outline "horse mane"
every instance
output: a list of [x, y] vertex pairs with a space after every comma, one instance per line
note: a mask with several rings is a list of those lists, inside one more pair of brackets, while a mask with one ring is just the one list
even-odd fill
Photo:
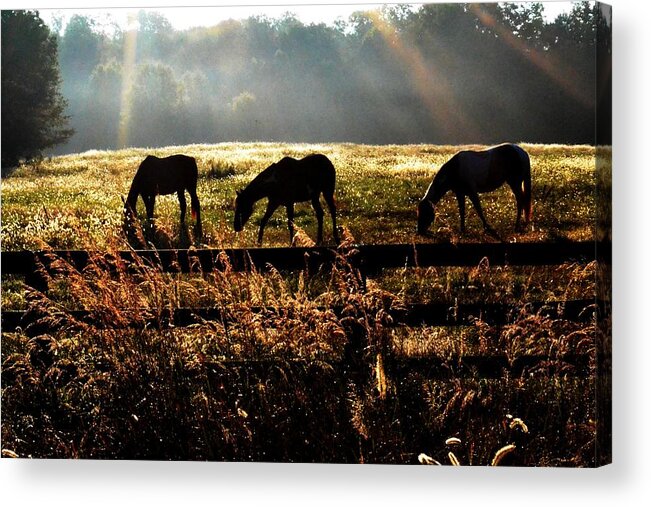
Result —
[[273, 163], [258, 174], [254, 178], [251, 182], [238, 192], [238, 197], [241, 197], [247, 200], [256, 201], [266, 196], [267, 195], [265, 185], [268, 181], [269, 177], [274, 173], [279, 165], [290, 157], [286, 157], [277, 163]]
[[429, 200], [432, 204], [436, 204], [450, 188], [450, 181], [451, 174], [455, 171], [458, 166], [458, 154], [457, 154], [447, 161], [439, 168], [426, 192], [425, 199]]

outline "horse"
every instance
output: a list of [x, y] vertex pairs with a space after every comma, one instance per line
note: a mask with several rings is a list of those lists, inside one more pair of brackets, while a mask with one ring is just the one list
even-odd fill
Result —
[[322, 194], [329, 209], [332, 220], [334, 242], [339, 243], [336, 222], [336, 208], [334, 199], [335, 181], [335, 169], [331, 161], [324, 154], [311, 154], [299, 160], [289, 157], [284, 157], [278, 162], [272, 164], [255, 177], [243, 190], [237, 192], [235, 203], [234, 228], [237, 233], [241, 231], [253, 212], [253, 204], [266, 197], [268, 201], [266, 210], [260, 224], [257, 243], [261, 246], [265, 226], [276, 209], [282, 205], [286, 208], [291, 245], [294, 235], [294, 203], [311, 201], [318, 221], [317, 243], [321, 245], [323, 238], [323, 209], [320, 203], [320, 195]]
[[153, 219], [155, 199], [156, 195], [165, 195], [177, 193], [180, 207], [180, 218], [181, 224], [185, 223], [186, 204], [185, 191], [189, 193], [191, 201], [191, 212], [193, 220], [196, 220], [195, 227], [195, 237], [201, 237], [202, 233], [200, 205], [196, 191], [198, 175], [198, 169], [195, 158], [178, 154], [163, 158], [148, 155], [140, 165], [133, 179], [128, 195], [124, 204], [124, 213], [126, 219], [137, 216], [136, 209], [137, 200], [140, 195], [144, 202], [148, 219]]
[[457, 153], [440, 168], [420, 202], [417, 211], [417, 230], [419, 235], [425, 235], [435, 216], [435, 206], [448, 191], [452, 191], [457, 198], [460, 216], [461, 233], [465, 233], [465, 196], [469, 197], [487, 232], [495, 237], [499, 238], [496, 232], [487, 222], [483, 213], [478, 194], [496, 190], [504, 184], [508, 184], [516, 198], [517, 210], [515, 229], [520, 230], [521, 216], [524, 211], [525, 223], [529, 224], [532, 214], [531, 169], [529, 156], [525, 150], [514, 144], [503, 144], [481, 151], [462, 151]]

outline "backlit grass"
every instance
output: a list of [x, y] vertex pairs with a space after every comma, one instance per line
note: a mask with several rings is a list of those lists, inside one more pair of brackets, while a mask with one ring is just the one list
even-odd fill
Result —
[[[215, 145], [194, 145], [153, 149], [132, 149], [116, 151], [92, 151], [76, 155], [61, 156], [22, 166], [2, 181], [2, 249], [7, 250], [46, 248], [71, 248], [101, 249], [122, 244], [122, 197], [126, 196], [137, 167], [147, 154], [163, 156], [182, 152], [197, 159], [200, 175], [198, 194], [201, 201], [205, 235], [203, 244], [210, 247], [255, 246], [255, 237], [265, 204], [259, 203], [250, 222], [240, 236], [232, 231], [233, 203], [236, 190], [242, 188], [267, 166], [285, 156], [301, 157], [314, 152], [324, 153], [332, 160], [337, 171], [336, 194], [339, 224], [348, 228], [360, 243], [389, 243], [423, 241], [415, 236], [416, 204], [424, 194], [438, 168], [460, 149], [469, 147], [420, 145], [404, 146], [374, 146], [343, 144], [321, 144], [227, 143]], [[514, 234], [515, 202], [507, 187], [481, 197], [487, 218], [505, 240], [536, 241], [564, 238], [577, 240], [594, 238], [595, 220], [595, 149], [588, 146], [524, 145], [532, 159], [534, 223], [527, 233]], [[467, 233], [459, 238], [459, 220], [456, 201], [451, 194], [440, 203], [432, 230], [436, 233], [432, 241], [495, 241], [484, 234], [480, 222], [468, 202]], [[157, 198], [157, 226], [170, 236], [170, 246], [179, 246], [178, 205], [175, 195]], [[265, 246], [287, 246], [289, 242], [284, 209], [278, 209], [265, 232]], [[296, 224], [314, 239], [317, 221], [308, 202], [296, 206]], [[325, 225], [326, 238], [332, 240], [327, 215]], [[139, 202], [139, 213], [144, 216], [144, 206]]]
[[[19, 277], [2, 277], [2, 308], [28, 310], [38, 317], [35, 325], [2, 335], [2, 416], [3, 456], [36, 457], [384, 463], [503, 464], [534, 466], [591, 466], [598, 463], [594, 322], [577, 323], [523, 312], [509, 325], [495, 327], [481, 320], [462, 328], [390, 326], [385, 310], [413, 303], [440, 302], [459, 303], [553, 301], [594, 298], [596, 263], [540, 267], [489, 266], [383, 270], [367, 282], [366, 291], [348, 264], [314, 276], [299, 272], [170, 274], [140, 265], [136, 271], [111, 273], [98, 254], [84, 274], [66, 267], [45, 294], [26, 288]], [[230, 143], [88, 153], [58, 157], [22, 166], [2, 181], [2, 250], [76, 248], [104, 252], [129, 247], [122, 231], [122, 203], [137, 167], [147, 154], [163, 156], [181, 152], [197, 158], [205, 238], [199, 244], [179, 228], [176, 196], [158, 198], [154, 230], [143, 221], [145, 241], [158, 248], [180, 246], [253, 247], [264, 206], [261, 202], [241, 235], [232, 231], [234, 195], [265, 167], [286, 155], [300, 157], [315, 152], [325, 153], [337, 168], [338, 221], [349, 240], [360, 243], [391, 243], [416, 241], [491, 242], [469, 205], [466, 235], [460, 236], [456, 199], [450, 195], [440, 203], [431, 239], [415, 237], [415, 209], [437, 169], [462, 146], [387, 146]], [[525, 233], [514, 234], [515, 202], [507, 188], [481, 197], [487, 219], [507, 241], [586, 240], [595, 238], [595, 149], [586, 146], [524, 145], [533, 160], [534, 223]], [[512, 361], [531, 354], [550, 357], [517, 377], [485, 378], [475, 372], [456, 374], [463, 357], [501, 355]], [[163, 312], [184, 307], [217, 307], [232, 319], [181, 327], [165, 326]], [[449, 372], [438, 379], [427, 368], [392, 375], [384, 369], [390, 359], [431, 361]], [[265, 246], [288, 246], [285, 211], [279, 210], [265, 230]], [[315, 236], [316, 222], [309, 204], [297, 205], [296, 222], [305, 243]], [[575, 354], [590, 356], [587, 374], [578, 375], [564, 357]], [[78, 322], [69, 310], [86, 310], [95, 320]], [[332, 230], [326, 214], [324, 230], [328, 241]], [[278, 309], [261, 314], [261, 305]]]

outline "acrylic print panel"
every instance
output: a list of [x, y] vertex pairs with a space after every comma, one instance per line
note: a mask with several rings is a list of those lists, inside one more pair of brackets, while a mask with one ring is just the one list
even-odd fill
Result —
[[225, 8], [2, 10], [2, 457], [581, 467], [609, 464], [611, 457], [611, 208], [611, 14], [604, 3], [557, 3], [341, 5]]

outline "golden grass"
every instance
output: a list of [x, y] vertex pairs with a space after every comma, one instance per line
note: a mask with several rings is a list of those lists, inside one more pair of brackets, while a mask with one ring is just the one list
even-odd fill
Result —
[[[9, 177], [3, 178], [2, 193], [3, 207], [2, 242], [4, 250], [28, 248], [106, 248], [124, 243], [121, 228], [122, 197], [126, 194], [139, 163], [149, 154], [165, 156], [180, 152], [196, 157], [200, 171], [199, 194], [203, 209], [206, 233], [205, 244], [216, 247], [255, 245], [255, 223], [263, 213], [261, 204], [243, 235], [232, 232], [232, 208], [235, 190], [244, 186], [261, 170], [284, 156], [301, 157], [314, 152], [322, 152], [332, 159], [338, 173], [337, 196], [341, 225], [348, 226], [360, 242], [409, 242], [415, 239], [415, 203], [424, 193], [437, 169], [458, 150], [485, 146], [388, 145], [249, 143], [224, 143], [212, 145], [189, 145], [152, 149], [94, 150], [78, 154], [54, 157], [21, 166]], [[508, 240], [532, 241], [564, 236], [570, 239], [586, 239], [594, 236], [595, 149], [588, 146], [538, 145], [524, 144], [531, 155], [534, 186], [534, 225], [527, 234], [514, 235], [512, 226], [515, 216], [515, 204], [507, 188], [481, 197], [488, 218]], [[442, 201], [433, 230], [438, 231], [439, 240], [458, 240], [458, 214], [455, 200], [450, 196]], [[158, 199], [156, 224], [174, 236], [178, 234], [178, 206], [174, 196], [165, 196]], [[279, 213], [269, 224], [268, 245], [287, 245], [284, 218]], [[312, 236], [316, 221], [308, 205], [298, 205], [296, 222]], [[468, 240], [486, 240], [474, 212], [468, 211]]]
[[[521, 464], [590, 464], [589, 458], [581, 452], [595, 435], [585, 421], [592, 417], [590, 380], [573, 382], [546, 376], [543, 370], [525, 384], [522, 379], [490, 380], [472, 376], [437, 380], [418, 370], [403, 377], [392, 377], [385, 371], [385, 358], [394, 356], [385, 310], [396, 297], [377, 286], [362, 292], [358, 277], [344, 263], [317, 284], [321, 293], [315, 297], [313, 281], [303, 273], [293, 281], [274, 271], [263, 273], [214, 272], [192, 277], [161, 273], [141, 262], [136, 270], [111, 272], [104, 256], [96, 256], [82, 274], [60, 262], [65, 286], [65, 302], [32, 290], [27, 293], [27, 306], [38, 318], [33, 326], [17, 333], [3, 333], [3, 445], [18, 456], [186, 459], [214, 459], [358, 462], [440, 462], [446, 457], [452, 464], [503, 463], [507, 453], [495, 454], [505, 440], [530, 433], [522, 418], [503, 417], [515, 408], [526, 412], [526, 421], [546, 422], [519, 457]], [[477, 323], [479, 351], [489, 352], [518, 343], [512, 354], [557, 350], [559, 354], [590, 351], [590, 344], [566, 331], [567, 324], [526, 315], [502, 331]], [[218, 308], [233, 319], [214, 322], [200, 320], [186, 329], [166, 326], [163, 311], [194, 304]], [[433, 343], [434, 354], [449, 354], [452, 373], [457, 353], [478, 345], [451, 340], [447, 344]], [[415, 451], [449, 433], [460, 435], [446, 440], [446, 447], [427, 459]], [[89, 311], [93, 322], [76, 320], [68, 310], [81, 308]], [[560, 430], [570, 420], [580, 422], [568, 437]], [[261, 314], [253, 309], [263, 304], [279, 309]], [[336, 317], [332, 306], [345, 307], [343, 318]], [[574, 333], [585, 338], [591, 326]], [[509, 330], [517, 328], [519, 339]]]
[[[594, 325], [551, 319], [524, 310], [507, 326], [494, 326], [479, 319], [471, 326], [454, 330], [430, 327], [392, 328], [385, 309], [415, 302], [512, 302], [561, 300], [594, 296], [595, 265], [567, 265], [545, 268], [494, 267], [409, 269], [382, 273], [362, 288], [358, 274], [346, 262], [316, 276], [268, 272], [237, 273], [230, 270], [194, 275], [165, 274], [140, 263], [134, 272], [108, 270], [107, 258], [98, 254], [82, 274], [61, 263], [62, 273], [46, 294], [24, 289], [20, 281], [3, 278], [3, 309], [22, 308], [39, 316], [34, 327], [2, 335], [3, 456], [402, 463], [500, 464], [589, 466], [594, 464], [595, 420], [594, 375], [579, 379], [568, 373], [550, 376], [544, 366], [530, 370], [529, 377], [492, 379], [455, 374], [455, 364], [465, 355], [506, 354], [509, 359], [540, 353], [559, 363], [569, 354], [595, 354]], [[111, 252], [127, 247], [121, 232], [121, 200], [140, 161], [149, 153], [161, 156], [182, 152], [197, 157], [207, 246], [252, 246], [255, 242], [255, 219], [240, 237], [231, 231], [233, 193], [269, 164], [286, 155], [300, 156], [317, 150], [328, 155], [337, 166], [340, 221], [347, 243], [413, 241], [414, 205], [438, 167], [460, 146], [365, 146], [346, 144], [227, 143], [148, 150], [96, 151], [54, 158], [22, 167], [3, 182], [2, 249], [41, 248], [83, 248]], [[535, 227], [517, 240], [592, 238], [594, 211], [594, 149], [590, 147], [525, 145], [533, 159], [537, 194]], [[470, 234], [459, 238], [454, 198], [441, 203], [434, 240], [483, 241], [477, 222], [469, 221]], [[178, 245], [177, 204], [171, 197], [159, 199], [153, 235], [143, 240]], [[386, 372], [389, 357], [432, 358], [449, 366], [449, 378], [431, 378], [426, 371], [415, 371], [396, 378]], [[184, 307], [219, 308], [231, 321], [200, 321], [186, 329], [165, 325], [165, 312]], [[485, 212], [507, 232], [514, 217], [512, 199], [505, 190], [485, 199]], [[297, 212], [298, 244], [311, 244], [315, 225], [310, 210]], [[282, 216], [271, 221], [266, 245], [287, 246], [286, 224]], [[76, 321], [69, 310], [88, 310], [95, 322]], [[254, 309], [260, 306], [277, 308], [264, 314]], [[345, 308], [340, 318], [333, 308]]]

